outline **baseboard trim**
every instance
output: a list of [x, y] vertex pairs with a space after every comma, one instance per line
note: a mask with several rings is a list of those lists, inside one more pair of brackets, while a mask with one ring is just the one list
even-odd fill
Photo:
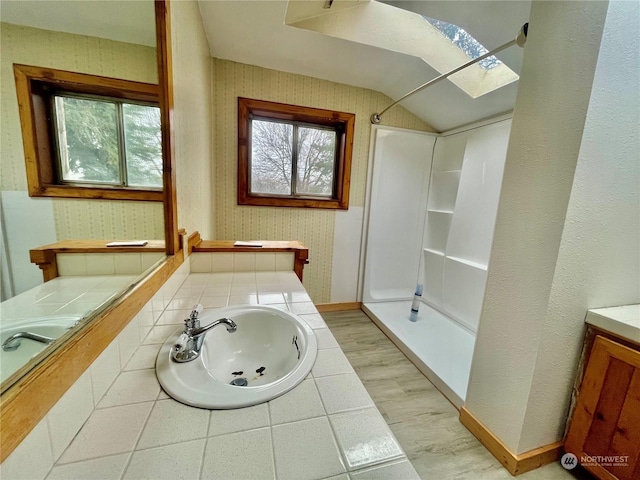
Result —
[[558, 460], [561, 456], [563, 452], [563, 446], [562, 442], [558, 442], [541, 447], [518, 455], [512, 452], [483, 424], [477, 419], [463, 406], [460, 410], [459, 420], [512, 475], [516, 476], [535, 469]]
[[347, 311], [350, 310], [361, 310], [362, 302], [346, 302], [344, 303], [333, 303], [317, 304], [316, 307], [319, 312]]

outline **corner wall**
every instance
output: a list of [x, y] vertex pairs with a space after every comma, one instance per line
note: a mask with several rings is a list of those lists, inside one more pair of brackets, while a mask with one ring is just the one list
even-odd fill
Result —
[[640, 59], [637, 48], [640, 43], [640, 2], [612, 1], [609, 5], [578, 161], [547, 310], [520, 442], [519, 451], [526, 451], [562, 439], [576, 367], [583, 343], [584, 321], [586, 309], [640, 303], [640, 130]]
[[[524, 424], [533, 390], [541, 386], [534, 381], [536, 363], [545, 355], [562, 356], [566, 349], [546, 351], [542, 349], [549, 333], [544, 327], [567, 210], [586, 119], [594, 74], [608, 2], [558, 2], [534, 1], [531, 10], [529, 36], [525, 51], [521, 78], [516, 102], [490, 261], [487, 284], [468, 388], [466, 408], [516, 455], [537, 446], [525, 439]], [[543, 387], [539, 401], [547, 407], [565, 401], [549, 394]], [[539, 427], [546, 431], [551, 430], [556, 437], [558, 418]], [[566, 383], [574, 378], [567, 371], [556, 373]], [[569, 326], [577, 337], [582, 337], [582, 331]]]
[[212, 147], [214, 140], [212, 93], [212, 61], [197, 2], [190, 1], [171, 1], [170, 6], [174, 106], [173, 121], [177, 195], [178, 227], [186, 229], [188, 233], [199, 231], [203, 239], [214, 239], [214, 232], [211, 212], [215, 210], [212, 193], [214, 157], [212, 155]]
[[[355, 302], [362, 229], [371, 126], [369, 120], [371, 114], [386, 107], [392, 100], [379, 92], [318, 79], [214, 58], [214, 103], [215, 125], [214, 169], [215, 221], [216, 239], [300, 240], [309, 247], [310, 264], [305, 267], [304, 284], [314, 303]], [[309, 209], [237, 206], [237, 100], [239, 96], [263, 100], [356, 113], [349, 211]], [[434, 131], [431, 127], [401, 107], [396, 107], [385, 114], [384, 125], [427, 131]]]

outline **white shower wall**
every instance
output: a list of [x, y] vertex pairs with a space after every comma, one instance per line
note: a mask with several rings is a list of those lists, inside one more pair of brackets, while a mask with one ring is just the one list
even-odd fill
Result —
[[371, 302], [407, 299], [413, 295], [418, 272], [433, 147], [436, 138], [433, 134], [386, 127], [372, 126], [371, 161], [369, 171], [367, 202], [369, 206], [368, 231], [366, 250], [363, 302]]
[[[364, 309], [440, 389], [457, 407], [464, 403], [475, 338], [485, 290], [486, 277], [511, 123], [510, 119], [503, 118], [454, 132], [438, 135], [373, 126], [368, 201], [369, 220], [366, 237], [363, 298]], [[417, 323], [409, 322], [410, 302], [417, 282], [424, 283], [423, 301]]]

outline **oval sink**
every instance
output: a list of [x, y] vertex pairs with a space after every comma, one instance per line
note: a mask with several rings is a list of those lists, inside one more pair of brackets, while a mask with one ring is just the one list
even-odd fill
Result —
[[218, 319], [226, 317], [234, 321], [237, 326], [236, 332], [230, 333], [222, 326], [218, 326], [206, 333], [200, 356], [191, 362], [175, 363], [171, 358], [171, 351], [184, 327], [179, 328], [168, 339], [161, 348], [156, 361], [156, 375], [165, 392], [180, 402], [197, 407], [213, 409], [228, 409], [245, 407], [265, 402], [283, 394], [292, 389], [308, 375], [315, 361], [317, 350], [317, 339], [312, 329], [298, 316], [272, 307], [260, 306], [235, 306], [218, 309], [205, 310], [200, 316], [201, 326], [205, 326]]

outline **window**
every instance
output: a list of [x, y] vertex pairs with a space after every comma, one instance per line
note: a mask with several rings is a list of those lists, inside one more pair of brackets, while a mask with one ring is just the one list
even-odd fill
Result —
[[238, 205], [277, 206], [338, 209], [348, 209], [350, 171], [355, 114], [239, 98], [238, 131], [239, 140], [238, 151]]
[[163, 168], [160, 117], [157, 85], [20, 65], [14, 65], [27, 171], [28, 188], [31, 196], [43, 196], [162, 201]]
[[[422, 17], [430, 24], [436, 28], [455, 45], [463, 51], [470, 59], [475, 59], [489, 52], [483, 45], [464, 29], [456, 25], [440, 20], [429, 17], [423, 15]], [[486, 70], [490, 70], [503, 64], [496, 56], [492, 55], [478, 62], [479, 65]]]

